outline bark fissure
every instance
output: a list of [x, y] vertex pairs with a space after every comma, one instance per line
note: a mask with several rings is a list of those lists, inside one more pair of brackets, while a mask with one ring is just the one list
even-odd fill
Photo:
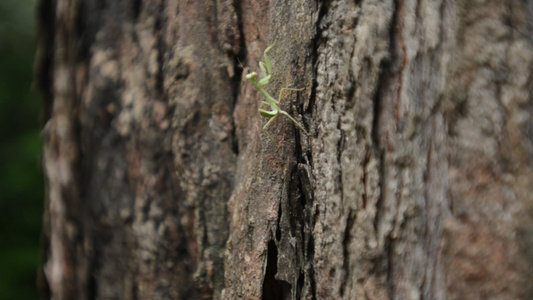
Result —
[[275, 240], [271, 240], [268, 244], [266, 268], [263, 285], [263, 300], [268, 300], [287, 299], [290, 293], [291, 287], [286, 281], [276, 279], [276, 275], [278, 272], [278, 251]]
[[141, 11], [141, 9], [143, 1], [141, 0], [133, 0], [132, 3], [132, 11], [133, 19], [136, 20], [139, 18]]
[[[385, 187], [387, 183], [387, 179], [385, 176], [385, 150], [380, 141], [379, 125], [381, 113], [381, 105], [382, 91], [384, 91], [384, 87], [388, 81], [388, 77], [390, 73], [391, 68], [389, 63], [384, 63], [379, 77], [377, 82], [377, 86], [375, 96], [373, 99], [373, 118], [370, 136], [372, 140], [370, 152], [371, 150], [377, 159], [378, 167], [377, 167], [380, 180], [379, 181], [379, 191], [377, 200], [375, 205], [376, 207], [376, 214], [374, 218], [373, 225], [375, 233], [379, 235], [379, 225], [381, 220], [381, 216], [383, 212], [383, 206]], [[365, 180], [366, 178], [366, 170], [365, 172]], [[366, 196], [365, 201], [366, 203]]]
[[[432, 258], [433, 256], [432, 250], [434, 250], [436, 245], [432, 243], [433, 239], [432, 238], [433, 231], [430, 226], [430, 222], [437, 220], [431, 220], [430, 207], [430, 201], [431, 201], [428, 189], [429, 189], [428, 185], [426, 184], [423, 189], [424, 205], [424, 211], [426, 214], [424, 218], [424, 232], [420, 233], [424, 236], [424, 242], [427, 246], [425, 250], [425, 256], [428, 258]], [[421, 295], [421, 299], [424, 299], [426, 294], [430, 291], [432, 286], [431, 282], [428, 282], [428, 279], [432, 280], [436, 274], [430, 271], [436, 270], [436, 261], [427, 259], [426, 264], [433, 264], [432, 268], [427, 268], [424, 275], [422, 279], [420, 288], [423, 292]], [[427, 149], [426, 158], [426, 164], [425, 169], [423, 175], [423, 181], [427, 183], [431, 182], [431, 168], [433, 162], [431, 158], [432, 150], [432, 143], [430, 142]], [[433, 133], [433, 126], [431, 126], [429, 132]]]
[[313, 183], [311, 166], [307, 164], [299, 163], [298, 168], [299, 188], [301, 192], [301, 198], [303, 210], [303, 226], [301, 226], [301, 234], [303, 238], [302, 251], [303, 253], [302, 270], [304, 277], [300, 292], [301, 298], [309, 298], [316, 299], [316, 288], [314, 274], [314, 265], [313, 261], [314, 253], [314, 241], [312, 231], [314, 227], [315, 214], [316, 212], [313, 197]]
[[[323, 43], [324, 39], [322, 35], [323, 29], [321, 24], [322, 24], [324, 17], [327, 13], [328, 7], [328, 1], [323, 1], [317, 0], [317, 19], [315, 25], [315, 34], [311, 43], [312, 49], [310, 50], [311, 54], [313, 70], [311, 93], [309, 98], [308, 113], [312, 114], [316, 103], [318, 82], [317, 80], [318, 76], [319, 48]], [[312, 151], [309, 151], [309, 155], [312, 155]], [[312, 130], [310, 133], [312, 134]]]
[[344, 232], [343, 243], [343, 249], [344, 263], [343, 268], [344, 274], [344, 278], [340, 288], [340, 293], [341, 297], [345, 297], [345, 293], [346, 287], [348, 280], [352, 275], [350, 262], [349, 260], [350, 250], [349, 246], [352, 241], [351, 231], [355, 221], [355, 212], [350, 210], [348, 213], [348, 217], [346, 223], [346, 227]]
[[395, 248], [395, 240], [389, 235], [386, 236], [384, 246], [384, 251], [386, 254], [386, 265], [387, 263], [386, 272], [386, 277], [385, 279], [388, 295], [391, 299], [395, 295], [395, 291], [394, 274], [395, 271], [393, 263], [395, 260], [394, 250]]
[[[164, 86], [164, 79], [165, 71], [164, 73], [165, 61], [165, 53], [167, 53], [168, 45], [165, 44], [164, 36], [166, 35], [165, 31], [165, 27], [163, 25], [166, 21], [164, 17], [165, 15], [166, 0], [160, 0], [157, 14], [154, 26], [154, 35], [156, 39], [156, 43], [155, 48], [157, 52], [157, 57], [158, 69], [156, 75], [156, 82], [155, 87], [157, 92], [160, 96], [161, 100], [166, 98]], [[135, 7], [135, 11], [139, 8]], [[134, 3], [134, 6], [139, 5]], [[137, 19], [137, 17], [134, 18]]]
[[232, 2], [237, 20], [237, 28], [238, 36], [240, 37], [238, 47], [238, 53], [232, 53], [233, 61], [233, 69], [234, 77], [232, 81], [233, 97], [233, 107], [232, 105], [233, 117], [231, 118], [232, 126], [232, 130], [231, 134], [232, 138], [233, 152], [237, 157], [240, 151], [239, 146], [238, 136], [236, 132], [235, 115], [234, 117], [235, 111], [240, 95], [244, 69], [241, 62], [246, 60], [246, 51], [247, 51], [245, 42], [246, 38], [243, 28], [243, 11], [241, 1]]

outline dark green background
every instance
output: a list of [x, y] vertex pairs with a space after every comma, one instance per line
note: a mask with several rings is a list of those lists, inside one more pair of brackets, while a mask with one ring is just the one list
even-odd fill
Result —
[[43, 204], [43, 177], [40, 159], [41, 155], [39, 132], [42, 122], [40, 118], [42, 103], [37, 91], [32, 89], [33, 65], [36, 41], [35, 37], [36, 27], [35, 0], [0, 0], [0, 299], [39, 299], [35, 282], [39, 260], [39, 241]]

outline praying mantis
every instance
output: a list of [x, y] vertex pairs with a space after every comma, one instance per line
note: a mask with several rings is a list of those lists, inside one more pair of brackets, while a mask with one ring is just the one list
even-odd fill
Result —
[[308, 133], [299, 122], [295, 120], [292, 116], [280, 108], [280, 104], [284, 91], [301, 91], [304, 89], [286, 88], [281, 88], [278, 100], [271, 96], [263, 87], [268, 84], [272, 76], [272, 65], [270, 60], [267, 55], [267, 52], [275, 45], [273, 44], [264, 50], [264, 62], [260, 61], [259, 65], [263, 76], [258, 82], [257, 77], [257, 73], [253, 72], [246, 75], [246, 79], [250, 80], [260, 93], [265, 97], [266, 101], [262, 101], [261, 105], [269, 105], [272, 111], [265, 110], [260, 108], [259, 111], [260, 116], [270, 119], [263, 128], [263, 131], [276, 146], [278, 149], [278, 145], [268, 132], [267, 129], [280, 114], [287, 116], [295, 125], [307, 135], [309, 135]]

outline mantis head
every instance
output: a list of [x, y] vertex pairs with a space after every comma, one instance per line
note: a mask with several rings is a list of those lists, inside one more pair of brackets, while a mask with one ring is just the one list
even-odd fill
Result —
[[253, 80], [255, 80], [257, 76], [257, 73], [256, 72], [252, 72], [252, 73], [246, 75], [246, 79]]

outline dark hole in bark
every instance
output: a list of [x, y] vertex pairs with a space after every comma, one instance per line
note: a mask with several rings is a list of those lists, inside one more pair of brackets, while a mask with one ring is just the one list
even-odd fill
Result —
[[275, 279], [275, 275], [277, 274], [278, 268], [277, 264], [278, 258], [278, 251], [274, 241], [272, 239], [268, 245], [268, 254], [266, 270], [265, 276], [263, 284], [263, 300], [267, 300], [288, 299], [290, 295], [291, 287], [287, 282]]

